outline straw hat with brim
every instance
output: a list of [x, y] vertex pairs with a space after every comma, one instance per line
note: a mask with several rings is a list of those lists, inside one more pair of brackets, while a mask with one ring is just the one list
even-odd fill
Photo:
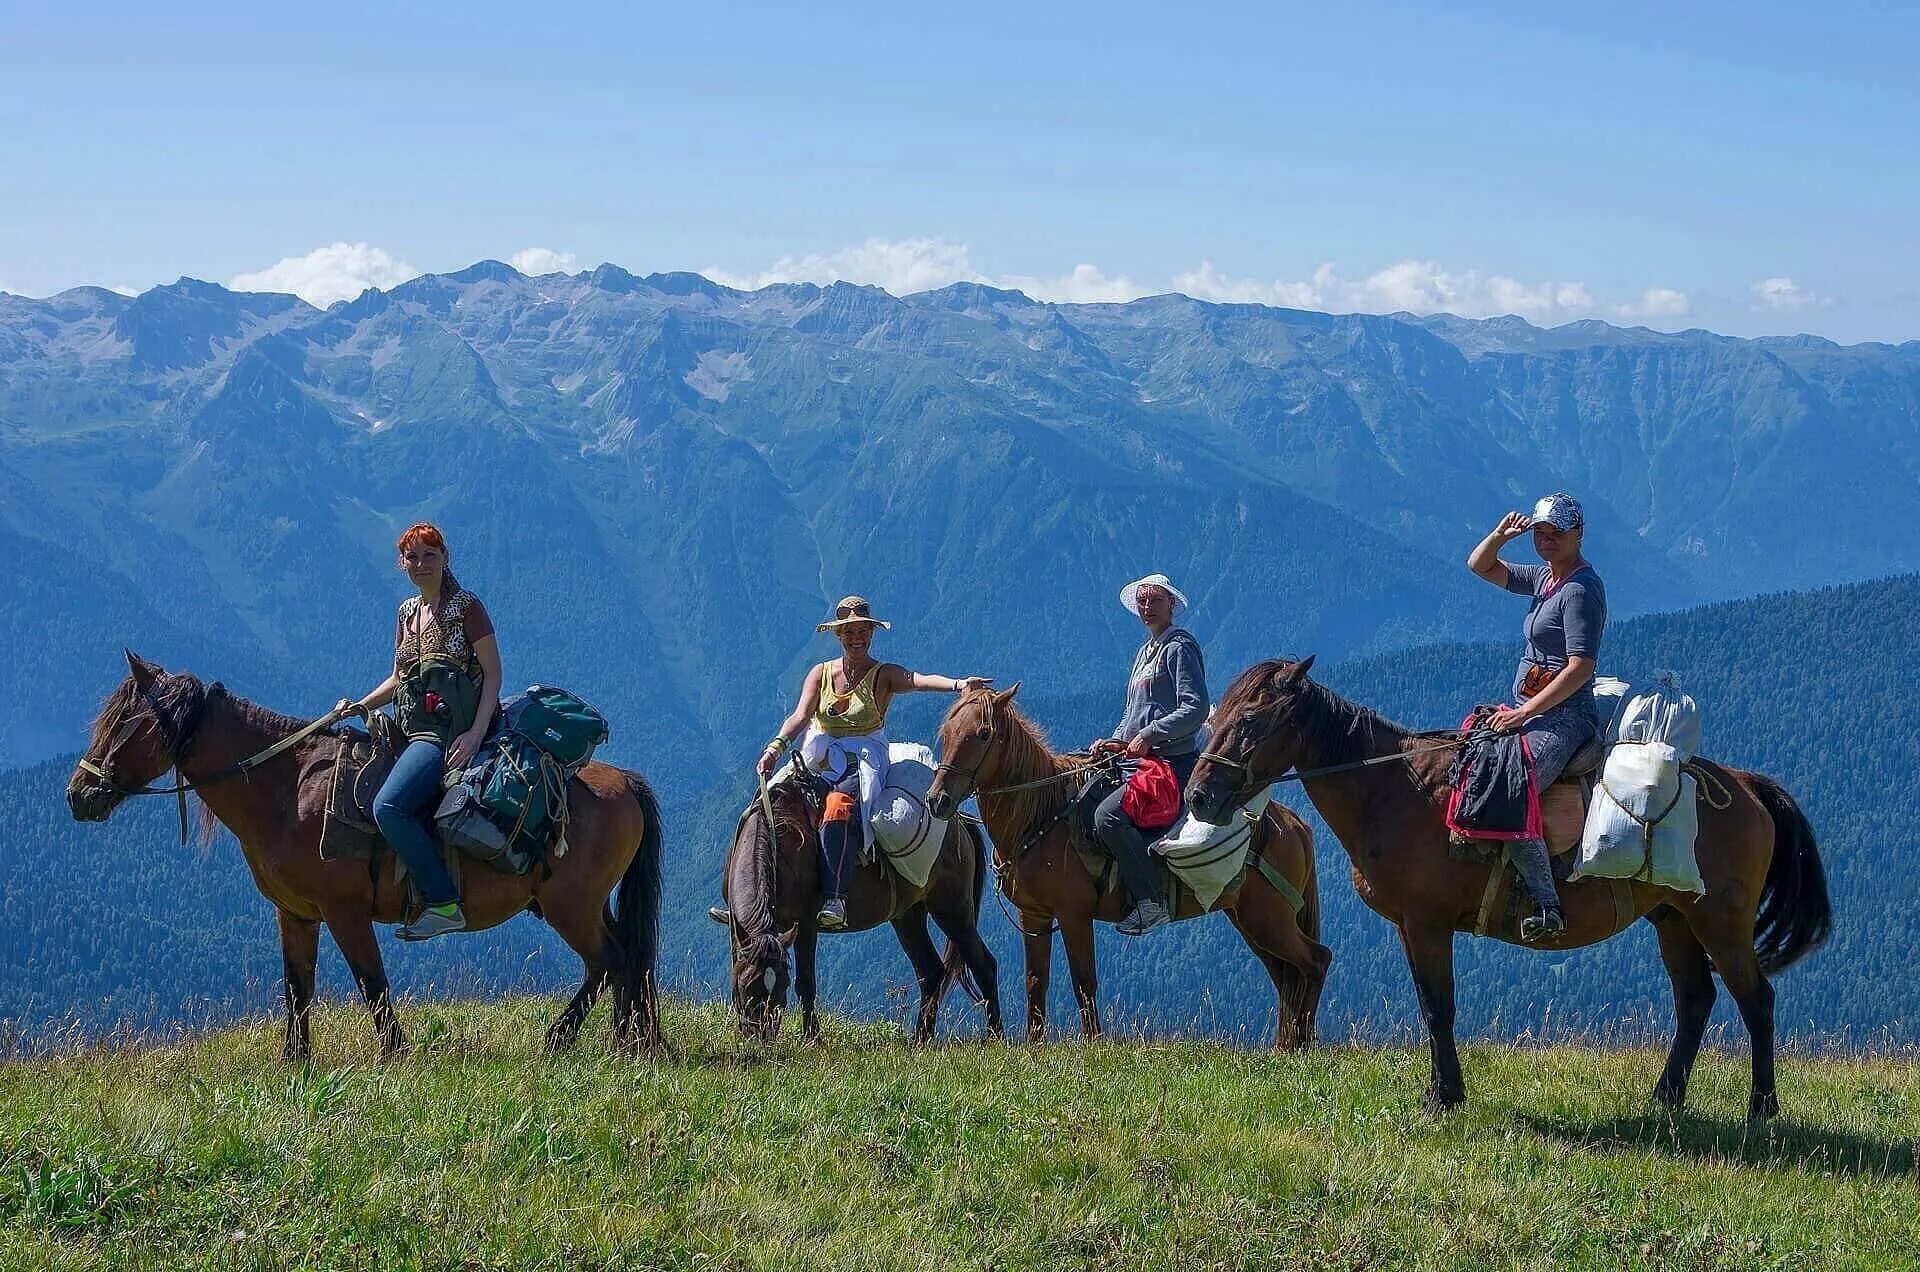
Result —
[[1120, 598], [1124, 607], [1130, 612], [1136, 611], [1138, 590], [1145, 586], [1156, 586], [1167, 592], [1178, 607], [1188, 607], [1188, 600], [1182, 592], [1174, 586], [1168, 576], [1161, 573], [1153, 573], [1125, 585], [1120, 591]]
[[836, 605], [834, 619], [817, 624], [816, 631], [824, 632], [855, 624], [870, 624], [883, 629], [890, 629], [891, 623], [872, 617], [870, 603], [862, 597], [850, 596], [841, 599]]

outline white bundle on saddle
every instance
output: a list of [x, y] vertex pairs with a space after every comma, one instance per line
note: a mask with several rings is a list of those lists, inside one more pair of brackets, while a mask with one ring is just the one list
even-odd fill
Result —
[[945, 838], [948, 822], [931, 816], [925, 797], [934, 777], [934, 758], [929, 748], [917, 743], [892, 743], [889, 749], [890, 763], [882, 789], [874, 801], [870, 825], [873, 841], [882, 856], [908, 883], [916, 887], [924, 886], [933, 868]]
[[1589, 807], [1574, 877], [1626, 878], [1699, 895], [1706, 891], [1696, 860], [1697, 813], [1695, 780], [1681, 768], [1694, 754], [1700, 742], [1700, 715], [1693, 698], [1667, 686], [1626, 698], [1609, 737], [1609, 750]]
[[1192, 891], [1202, 907], [1210, 909], [1221, 894], [1238, 878], [1245, 865], [1252, 832], [1271, 799], [1272, 787], [1265, 787], [1242, 808], [1229, 815], [1225, 825], [1202, 822], [1188, 812], [1150, 849], [1161, 856], [1177, 877]]

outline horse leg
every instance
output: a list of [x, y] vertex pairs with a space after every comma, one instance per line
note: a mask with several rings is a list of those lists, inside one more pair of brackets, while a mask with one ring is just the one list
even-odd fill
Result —
[[1079, 1011], [1083, 1039], [1090, 1040], [1100, 1037], [1102, 1032], [1097, 1003], [1097, 974], [1092, 918], [1071, 921], [1064, 919], [1060, 923], [1063, 946], [1067, 957], [1070, 977]]
[[[547, 1031], [545, 1043], [548, 1052], [564, 1051], [576, 1044], [579, 1033], [599, 994], [625, 962], [624, 952], [609, 926], [604, 902], [585, 904], [580, 897], [569, 897], [542, 902], [542, 916], [583, 961], [583, 984]], [[633, 1028], [631, 1021], [615, 1021], [616, 1036], [624, 1042]]]
[[1047, 1000], [1049, 988], [1052, 947], [1051, 921], [1024, 912], [1020, 913], [1025, 960], [1025, 982], [1027, 1005], [1027, 1043], [1036, 1044], [1044, 1041], [1047, 1029]]
[[997, 962], [980, 935], [977, 926], [977, 913], [946, 913], [946, 907], [937, 910], [929, 902], [929, 912], [972, 975], [981, 994], [987, 1028], [994, 1036], [1004, 1036], [1004, 1025], [1000, 1007], [997, 978]]
[[1261, 880], [1264, 891], [1248, 896], [1254, 881], [1244, 882], [1241, 897], [1228, 912], [1229, 918], [1266, 969], [1275, 987], [1278, 1003], [1275, 1050], [1303, 1050], [1313, 1044], [1315, 1015], [1333, 955], [1329, 948], [1305, 936], [1289, 903]]
[[1653, 1093], [1654, 1100], [1677, 1110], [1684, 1106], [1689, 1081], [1717, 993], [1706, 952], [1680, 913], [1664, 906], [1647, 916], [1657, 930], [1660, 952], [1671, 981], [1675, 1002], [1676, 1030], [1666, 1065]]
[[802, 1043], [818, 1043], [820, 1036], [820, 1025], [817, 1013], [817, 991], [816, 962], [818, 929], [810, 921], [798, 925], [793, 944], [795, 990], [802, 1010]]
[[390, 988], [369, 910], [362, 905], [323, 911], [323, 917], [371, 1011], [383, 1057], [391, 1057], [405, 1051], [407, 1045], [393, 1008]]
[[912, 963], [921, 995], [912, 1041], [917, 1045], [933, 1041], [945, 970], [926, 928], [927, 911], [924, 904], [916, 904], [891, 921], [902, 947]]
[[276, 909], [282, 948], [286, 1003], [288, 1012], [282, 1058], [288, 1063], [306, 1063], [311, 1055], [309, 1020], [314, 993], [318, 951], [319, 925], [316, 920], [301, 918], [283, 909]]
[[1430, 1083], [1422, 1098], [1422, 1110], [1436, 1115], [1465, 1102], [1465, 1089], [1454, 1035], [1455, 1007], [1453, 964], [1453, 932], [1451, 927], [1429, 922], [1417, 925], [1403, 920], [1398, 929], [1408, 961], [1424, 1021], [1429, 1031], [1430, 1059]]
[[1779, 1109], [1775, 1078], [1774, 1053], [1774, 990], [1761, 971], [1749, 937], [1728, 939], [1716, 934], [1700, 934], [1702, 944], [1730, 994], [1734, 997], [1750, 1036], [1752, 1078], [1748, 1122], [1762, 1121], [1777, 1115]]

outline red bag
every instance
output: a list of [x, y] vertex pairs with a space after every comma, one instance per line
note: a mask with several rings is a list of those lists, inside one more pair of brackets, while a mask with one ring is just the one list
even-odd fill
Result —
[[1178, 821], [1182, 810], [1181, 793], [1177, 779], [1170, 765], [1162, 759], [1148, 756], [1139, 759], [1127, 780], [1121, 803], [1121, 810], [1137, 827], [1155, 829], [1167, 827]]

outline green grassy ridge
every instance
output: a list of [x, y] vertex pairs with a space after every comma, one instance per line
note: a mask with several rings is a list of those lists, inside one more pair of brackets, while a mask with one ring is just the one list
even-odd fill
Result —
[[1703, 1056], [1689, 1113], [1675, 1120], [1644, 1102], [1660, 1064], [1655, 1052], [1467, 1047], [1470, 1105], [1437, 1121], [1416, 1112], [1425, 1051], [1339, 1047], [1291, 1057], [1190, 1042], [903, 1045], [894, 1026], [830, 1020], [823, 1045], [747, 1046], [720, 1006], [671, 1004], [666, 1021], [673, 1054], [657, 1062], [614, 1053], [601, 1023], [572, 1055], [548, 1058], [539, 1043], [558, 1002], [529, 997], [491, 1005], [414, 1005], [406, 1013], [417, 1047], [402, 1061], [378, 1062], [363, 1011], [343, 1004], [318, 1013], [315, 1066], [299, 1071], [277, 1061], [279, 1029], [265, 1021], [184, 1043], [0, 1065], [0, 1267], [1017, 1267], [1908, 1266], [1920, 1261], [1920, 1064], [1909, 1058], [1785, 1059], [1780, 1078], [1785, 1117], [1765, 1130], [1745, 1127], [1745, 1055]]

